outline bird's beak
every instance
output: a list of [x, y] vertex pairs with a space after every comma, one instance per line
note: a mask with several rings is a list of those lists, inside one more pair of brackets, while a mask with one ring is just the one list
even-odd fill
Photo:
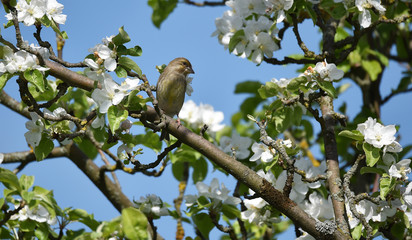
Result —
[[190, 67], [186, 67], [186, 71], [189, 75], [191, 73], [194, 74], [195, 73], [193, 69]]

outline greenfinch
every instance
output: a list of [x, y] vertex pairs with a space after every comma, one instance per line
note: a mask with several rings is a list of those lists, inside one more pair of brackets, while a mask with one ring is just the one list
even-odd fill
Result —
[[[187, 83], [186, 79], [188, 74], [194, 73], [191, 63], [185, 58], [180, 57], [171, 61], [164, 70], [160, 76], [156, 88], [156, 99], [157, 99], [159, 108], [163, 111], [163, 113], [170, 117], [178, 116], [184, 102]], [[159, 140], [165, 139], [169, 141], [169, 134], [163, 129]], [[180, 123], [179, 117], [178, 122]]]

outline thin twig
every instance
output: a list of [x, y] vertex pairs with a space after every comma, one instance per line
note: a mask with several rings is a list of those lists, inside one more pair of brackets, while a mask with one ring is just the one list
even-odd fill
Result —
[[[114, 173], [116, 172], [111, 172], [112, 177], [115, 184], [119, 189], [120, 191], [121, 187], [121, 186], [116, 174]], [[100, 153], [101, 158], [106, 165], [109, 166], [110, 164], [106, 157], [101, 149], [98, 149], [99, 155]]]
[[197, 2], [190, 0], [184, 0], [184, 4], [185, 3], [189, 5], [200, 7], [209, 6], [224, 6], [225, 4], [228, 0], [222, 0], [218, 2], [210, 1]]

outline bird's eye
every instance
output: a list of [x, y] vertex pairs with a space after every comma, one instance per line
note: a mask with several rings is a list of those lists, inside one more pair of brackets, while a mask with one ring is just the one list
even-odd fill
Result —
[[183, 62], [183, 65], [186, 66], [188, 65], [187, 62]]

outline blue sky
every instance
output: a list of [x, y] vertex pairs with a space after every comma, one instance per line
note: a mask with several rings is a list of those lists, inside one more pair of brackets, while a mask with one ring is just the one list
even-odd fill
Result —
[[[143, 50], [143, 56], [134, 59], [148, 77], [150, 84], [155, 85], [159, 75], [155, 68], [156, 65], [166, 64], [176, 57], [185, 57], [190, 60], [196, 73], [192, 84], [194, 91], [189, 98], [198, 104], [203, 103], [211, 104], [218, 111], [223, 111], [225, 115], [224, 124], [230, 124], [230, 116], [238, 111], [240, 103], [245, 99], [246, 95], [234, 95], [235, 84], [247, 80], [268, 81], [272, 78], [289, 78], [297, 76], [296, 70], [298, 66], [274, 66], [263, 63], [260, 67], [251, 62], [228, 53], [212, 34], [215, 30], [214, 19], [223, 15], [227, 7], [207, 7], [201, 8], [180, 4], [158, 30], [151, 22], [151, 10], [145, 1], [104, 1], [90, 0], [86, 1], [60, 0], [65, 7], [64, 13], [68, 15], [67, 22], [60, 27], [67, 32], [69, 37], [64, 48], [63, 58], [68, 62], [81, 62], [88, 53], [88, 49], [101, 42], [102, 38], [118, 33], [118, 28], [123, 26], [133, 40], [127, 46], [140, 45]], [[35, 176], [35, 184], [53, 190], [60, 207], [82, 208], [95, 215], [97, 220], [109, 220], [119, 214], [100, 192], [74, 164], [65, 158], [33, 163], [27, 166], [22, 173]], [[118, 173], [122, 189], [131, 199], [137, 199], [150, 193], [155, 193], [171, 205], [178, 192], [177, 181], [172, 177], [170, 164], [163, 176], [156, 178]], [[26, 151], [28, 148], [24, 137], [26, 120], [0, 105], [1, 124], [0, 152]], [[410, 106], [404, 103], [412, 101], [412, 94], [396, 97], [382, 109], [383, 124], [401, 124], [400, 133], [402, 137], [399, 142], [403, 145], [412, 143], [412, 126], [406, 126], [411, 116]], [[348, 101], [349, 118], [353, 118], [360, 109], [361, 98], [359, 90], [353, 85], [338, 99], [336, 106], [340, 106], [343, 101]], [[401, 68], [391, 61], [389, 71], [385, 73], [382, 88], [383, 96], [389, 93], [399, 80]], [[311, 50], [318, 51], [320, 36], [310, 21], [299, 28], [303, 31], [303, 39]], [[282, 46], [287, 49], [275, 52], [274, 56], [283, 59], [283, 55], [301, 53], [289, 29]], [[159, 228], [159, 233], [167, 239], [173, 239], [175, 235], [175, 224], [167, 217], [163, 220], [155, 221]], [[211, 172], [205, 182], [209, 184], [212, 178], [217, 176], [229, 189], [233, 190], [235, 181], [231, 178], [215, 172]], [[17, 84], [11, 79], [4, 90], [18, 100]], [[34, 27], [23, 27], [23, 37], [30, 42], [34, 42], [32, 35]], [[45, 29], [43, 38], [53, 43], [54, 35], [51, 29]], [[6, 39], [13, 39], [13, 28], [0, 31]], [[155, 154], [146, 154], [147, 161], [153, 161]], [[187, 233], [194, 238], [193, 230], [186, 225]], [[282, 239], [293, 239], [293, 230]], [[189, 186], [188, 193], [195, 193], [195, 187]], [[213, 236], [219, 236], [219, 232], [215, 231]], [[99, 160], [95, 160], [98, 165], [103, 163]], [[11, 169], [16, 166], [6, 165]], [[1, 22], [5, 23], [6, 19], [2, 18]], [[341, 82], [350, 82], [348, 79]]]

